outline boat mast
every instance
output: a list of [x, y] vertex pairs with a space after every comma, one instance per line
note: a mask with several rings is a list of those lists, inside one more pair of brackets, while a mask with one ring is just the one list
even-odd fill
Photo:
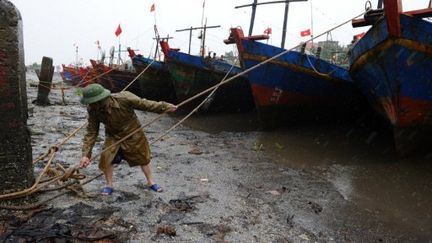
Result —
[[154, 26], [155, 38], [152, 39], [156, 39], [156, 46], [154, 55], [154, 59], [155, 61], [158, 53], [158, 49], [160, 40], [160, 37], [157, 27], [156, 23]]
[[118, 57], [117, 64], [120, 65], [121, 61], [122, 63], [121, 56], [121, 49], [120, 34], [118, 38], [119, 42], [119, 46]]
[[205, 45], [206, 33], [207, 19], [206, 17], [205, 23], [203, 28], [202, 43], [201, 49], [202, 51], [201, 56], [204, 57], [205, 55]]
[[385, 13], [387, 20], [389, 34], [394, 37], [400, 37], [401, 35], [401, 30], [400, 15], [402, 12], [402, 4], [401, 0], [384, 0], [384, 5]]
[[286, 36], [286, 31], [288, 18], [289, 4], [291, 2], [303, 2], [308, 0], [293, 0], [275, 1], [259, 3], [255, 0], [252, 4], [243, 5], [234, 7], [237, 9], [240, 8], [248, 7], [252, 7], [252, 10], [251, 19], [249, 31], [249, 36], [251, 36], [253, 31], [254, 21], [256, 13], [256, 8], [258, 5], [273, 4], [281, 3], [285, 3], [285, 11], [282, 36], [281, 47], [284, 48]]
[[176, 30], [176, 32], [190, 31], [188, 32], [190, 32], [189, 37], [189, 49], [188, 53], [189, 55], [191, 51], [191, 47], [192, 31], [195, 30], [202, 30], [206, 31], [207, 29], [214, 28], [218, 28], [222, 26], [218, 25], [215, 25], [217, 26], [212, 26], [196, 27], [192, 27], [185, 29]]
[[284, 17], [283, 28], [282, 35], [281, 48], [284, 48], [285, 44], [286, 35], [287, 27], [288, 16], [289, 8], [289, 2], [286, 2], [285, 5], [285, 10]]
[[159, 61], [161, 59], [159, 49], [158, 50], [159, 44], [161, 40], [164, 41], [168, 42], [170, 40], [168, 39], [173, 39], [173, 37], [170, 37], [168, 34], [167, 37], [160, 37], [158, 33], [156, 36], [157, 37], [152, 39], [156, 40], [157, 44], [156, 43], [156, 48], [154, 56], [154, 60], [158, 60], [155, 58], [159, 57]]
[[256, 11], [258, 0], [254, 0], [253, 5], [252, 3], [252, 8], [251, 19], [249, 31], [249, 36], [251, 36], [253, 32], [254, 23], [256, 12]]
[[383, 7], [383, 0], [379, 0], [378, 2], [377, 9], [382, 9]]
[[195, 30], [201, 30], [199, 38], [201, 39], [200, 54], [203, 58], [205, 54], [205, 42], [206, 30], [210, 28], [217, 28], [221, 27], [220, 25], [214, 26], [207, 26], [207, 17], [204, 24], [205, 8], [205, 4], [206, 0], [203, 0], [202, 11], [201, 26], [199, 27], [192, 27], [185, 29], [176, 30], [176, 32], [189, 31], [189, 45], [188, 54], [192, 53], [191, 52], [191, 47], [192, 31]]

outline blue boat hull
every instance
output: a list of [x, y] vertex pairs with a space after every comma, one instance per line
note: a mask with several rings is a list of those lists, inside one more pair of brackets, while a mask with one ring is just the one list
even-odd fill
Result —
[[[224, 78], [227, 79], [241, 72], [240, 68], [231, 65], [224, 61], [210, 58], [204, 58], [170, 50], [166, 62], [169, 71], [173, 79], [176, 95], [179, 102], [183, 101], [203, 91], [220, 83]], [[246, 78], [241, 76], [219, 87], [218, 89], [203, 107], [202, 111], [217, 112], [226, 112], [249, 111], [253, 109], [254, 105], [250, 87]], [[194, 107], [206, 97], [208, 96], [208, 93], [190, 104], [186, 111]]]
[[[138, 83], [138, 80], [134, 81], [137, 75], [137, 73], [133, 71], [129, 70], [121, 70], [114, 67], [109, 67], [102, 63], [98, 63], [94, 60], [90, 60], [91, 63], [95, 72], [96, 77], [97, 77], [95, 81], [111, 91], [111, 92], [116, 93], [121, 91], [127, 87], [127, 91], [131, 92], [138, 96], [143, 97], [140, 86]], [[131, 84], [132, 80], [134, 82]]]
[[[279, 58], [249, 72], [248, 76], [260, 118], [264, 126], [271, 127], [301, 122], [317, 122], [351, 120], [359, 105], [359, 97], [357, 89], [355, 88], [347, 70], [315, 57], [294, 51], [290, 51]], [[236, 43], [241, 56], [243, 69], [248, 69], [284, 51], [283, 49], [251, 40], [242, 39]]]
[[172, 103], [177, 103], [172, 79], [166, 67], [165, 63], [158, 61], [154, 61], [141, 55], [137, 55], [132, 58], [132, 63], [138, 74], [144, 71], [144, 73], [140, 76], [139, 80], [139, 84], [141, 89], [142, 97], [153, 100], [160, 101], [164, 101]]
[[402, 33], [400, 38], [389, 37], [386, 20], [382, 20], [371, 28], [367, 33], [352, 49], [350, 59], [351, 66], [350, 73], [375, 110], [384, 117], [396, 128], [409, 128], [432, 127], [432, 36], [432, 24], [419, 18], [408, 16], [401, 14], [401, 27]]

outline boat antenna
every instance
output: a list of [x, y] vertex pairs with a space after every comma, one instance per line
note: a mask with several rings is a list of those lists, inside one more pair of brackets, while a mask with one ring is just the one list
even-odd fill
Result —
[[157, 25], [156, 12], [156, 11], [154, 8], [152, 12], [154, 13], [154, 25]]
[[430, 0], [429, 3], [428, 7], [431, 8], [432, 8], [432, 0]]
[[201, 27], [200, 35], [201, 39], [201, 46], [200, 55], [203, 56], [205, 55], [204, 44], [204, 40], [203, 35], [205, 35], [204, 17], [205, 15], [205, 0], [203, 0], [202, 10]]
[[310, 0], [311, 12], [311, 40], [312, 46], [313, 48], [313, 44], [314, 38], [313, 36], [314, 32], [314, 28], [313, 15], [314, 17], [313, 12], [313, 0]]
[[204, 57], [205, 55], [205, 46], [206, 32], [207, 22], [207, 18], [206, 18], [203, 30], [202, 42], [202, 46], [201, 48], [202, 52], [201, 56]]

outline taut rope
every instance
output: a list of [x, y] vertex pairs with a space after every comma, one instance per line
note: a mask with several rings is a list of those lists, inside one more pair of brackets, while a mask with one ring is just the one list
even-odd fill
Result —
[[[65, 177], [66, 172], [51, 179], [39, 186], [42, 177], [47, 171], [58, 149], [58, 146], [52, 146], [47, 154], [38, 158], [34, 163], [41, 160], [47, 156], [51, 156], [47, 164], [33, 186], [22, 191], [8, 194], [0, 195], [0, 201], [2, 200], [26, 196], [39, 190], [43, 187], [58, 181], [61, 179], [65, 181], [69, 178]], [[276, 59], [301, 46], [301, 43], [276, 55], [266, 60], [227, 79], [228, 73], [220, 83], [201, 92], [177, 105], [179, 107], [184, 105], [195, 99], [204, 95], [210, 92], [212, 92], [209, 96], [213, 94], [220, 86], [225, 84], [266, 64]], [[27, 210], [36, 208], [54, 199], [66, 194], [68, 192], [63, 192], [41, 202], [34, 204], [23, 206], [10, 206], [0, 205], [0, 208], [15, 210]], [[106, 148], [98, 154], [90, 159], [91, 161], [98, 157], [105, 151], [113, 146], [115, 146], [127, 139], [137, 132], [161, 118], [166, 113], [163, 113], [133, 131], [129, 134], [112, 145]], [[363, 15], [365, 12], [362, 13], [328, 30], [312, 38], [314, 39], [318, 38], [342, 26]], [[171, 131], [189, 117], [190, 113], [188, 116], [170, 128], [162, 135], [150, 143], [153, 144], [161, 139], [170, 131]], [[87, 122], [72, 132], [72, 133], [59, 144], [60, 146], [68, 140], [87, 124]], [[69, 169], [67, 174], [77, 176], [75, 177], [80, 177], [80, 175], [75, 173], [78, 172], [78, 166], [74, 166]], [[86, 184], [102, 176], [104, 174], [101, 173], [80, 184], [82, 185]], [[146, 71], [148, 67], [147, 67], [132, 81], [134, 81]], [[191, 112], [194, 112], [204, 103], [202, 103]], [[309, 39], [307, 42], [311, 41], [313, 39]], [[149, 67], [153, 62], [148, 65]], [[124, 90], [128, 87], [128, 85]]]

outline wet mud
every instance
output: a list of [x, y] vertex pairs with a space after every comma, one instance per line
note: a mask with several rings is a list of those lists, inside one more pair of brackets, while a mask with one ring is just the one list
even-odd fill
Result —
[[[66, 241], [81, 240], [92, 240], [92, 236], [110, 242], [123, 242], [127, 240], [166, 242], [333, 242], [431, 242], [432, 235], [432, 153], [419, 154], [412, 157], [401, 157], [394, 151], [389, 133], [385, 130], [357, 125], [298, 126], [272, 131], [260, 131], [256, 121], [256, 114], [209, 115], [195, 116], [152, 146], [152, 163], [156, 180], [164, 189], [163, 194], [150, 191], [139, 168], [129, 168], [125, 162], [115, 168], [114, 181], [115, 192], [110, 196], [99, 195], [105, 181], [101, 178], [83, 186], [85, 197], [79, 197], [71, 193], [53, 201], [40, 211], [10, 213], [1, 210], [0, 240], [12, 242], [17, 239], [45, 240], [62, 239]], [[67, 90], [65, 98], [67, 105], [61, 105], [62, 100], [59, 91], [52, 91], [50, 98], [52, 106], [42, 107], [30, 105], [29, 124], [32, 135], [33, 158], [43, 154], [53, 144], [57, 143], [76, 128], [85, 122], [86, 112], [73, 90]], [[61, 148], [56, 161], [70, 167], [80, 162], [82, 131]], [[174, 115], [165, 117], [145, 129], [150, 142], [182, 118]], [[90, 177], [100, 173], [94, 164], [82, 172]], [[156, 116], [150, 113], [137, 112], [143, 124]], [[28, 85], [28, 101], [36, 98], [36, 88]], [[103, 141], [103, 130], [101, 136], [93, 151], [98, 151]], [[38, 196], [40, 200], [54, 194], [47, 192]], [[44, 228], [48, 235], [42, 239], [38, 234]], [[43, 164], [37, 164], [34, 172], [40, 171]], [[29, 83], [38, 80], [30, 77]]]

